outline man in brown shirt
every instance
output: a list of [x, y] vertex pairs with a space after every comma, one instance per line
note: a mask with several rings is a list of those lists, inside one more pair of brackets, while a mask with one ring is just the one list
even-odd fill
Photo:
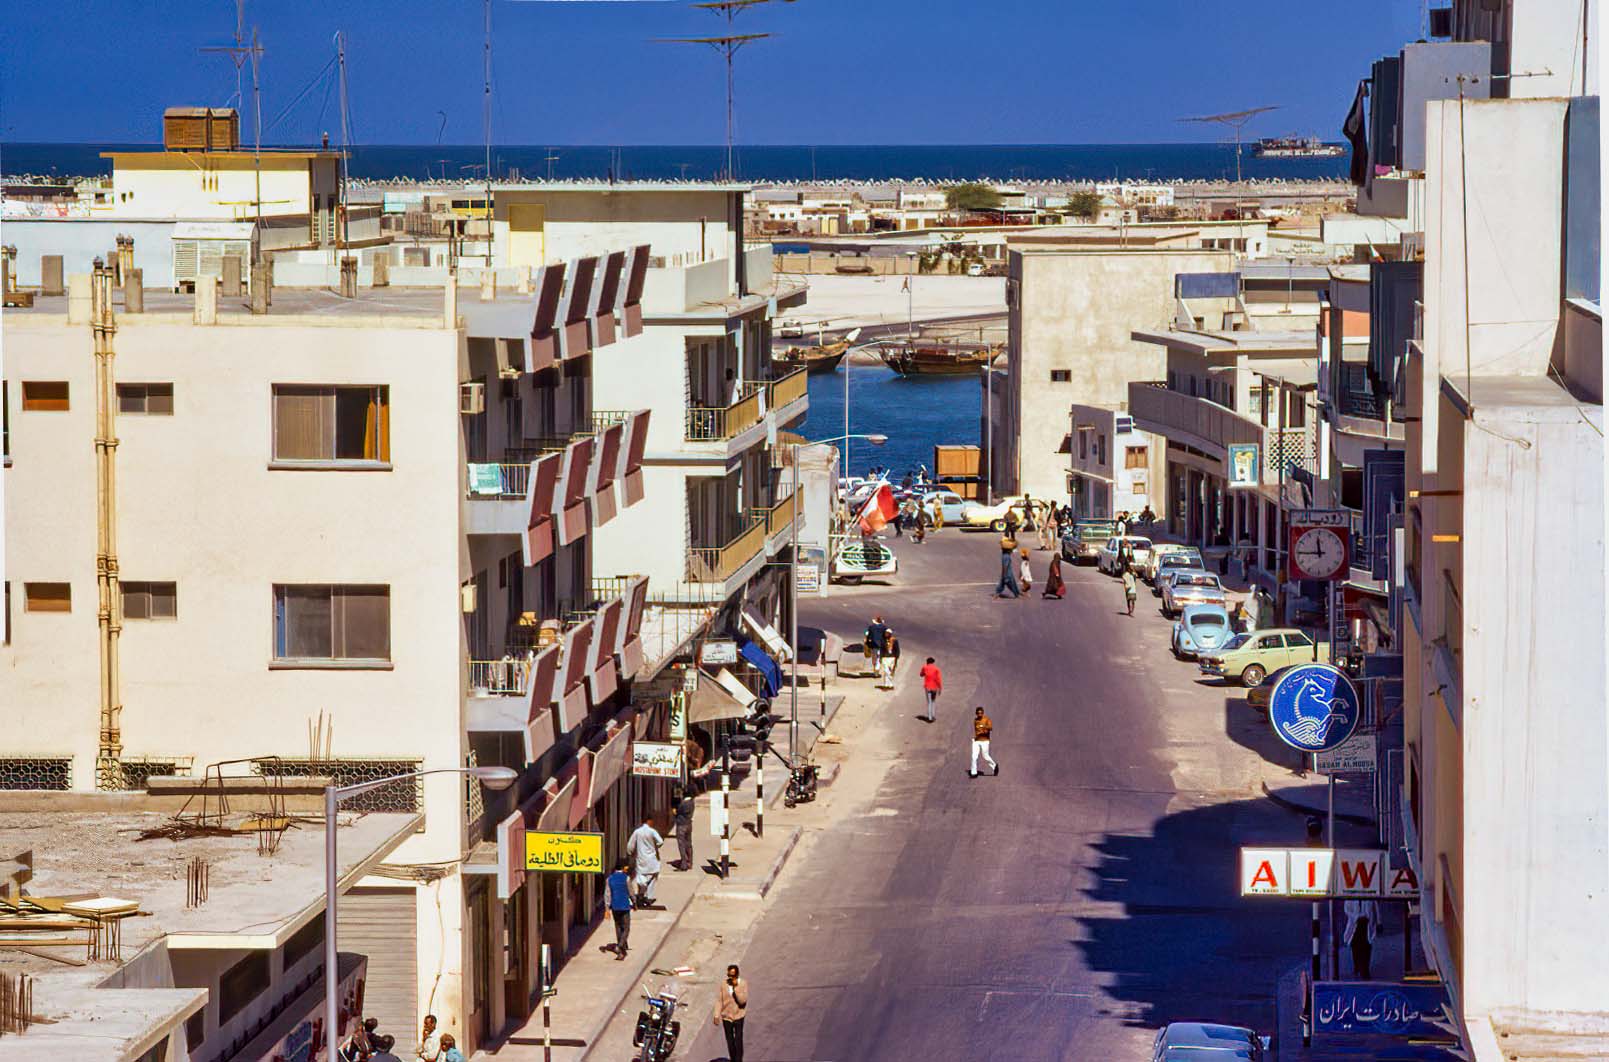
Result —
[[730, 1062], [743, 1062], [743, 1028], [748, 998], [747, 982], [741, 979], [738, 965], [728, 965], [726, 973], [726, 979], [719, 987], [714, 1021], [723, 1027], [727, 1046], [727, 1056]]
[[986, 714], [983, 706], [978, 706], [975, 711], [974, 728], [969, 776], [973, 778], [977, 777], [980, 757], [989, 764], [996, 776], [999, 772], [998, 765], [990, 753], [990, 739], [992, 731], [992, 722]]

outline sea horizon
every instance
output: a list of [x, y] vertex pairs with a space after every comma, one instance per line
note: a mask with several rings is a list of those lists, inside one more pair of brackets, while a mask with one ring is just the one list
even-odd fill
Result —
[[[1236, 168], [1234, 144], [1218, 142], [1086, 144], [976, 144], [748, 145], [735, 148], [737, 180], [757, 182], [842, 181], [1079, 181], [1125, 179], [1168, 181], [1213, 181], [1234, 179]], [[725, 168], [725, 146], [701, 144], [623, 145], [503, 145], [492, 147], [494, 179], [711, 180]], [[453, 181], [479, 179], [486, 166], [484, 145], [373, 144], [349, 148], [349, 173], [355, 180]], [[157, 142], [0, 142], [0, 174], [89, 178], [110, 173], [110, 163], [100, 152], [159, 149]], [[1240, 169], [1246, 180], [1337, 180], [1345, 177], [1347, 157], [1258, 159], [1251, 140], [1243, 145]], [[305, 148], [306, 144], [264, 145], [270, 149]]]

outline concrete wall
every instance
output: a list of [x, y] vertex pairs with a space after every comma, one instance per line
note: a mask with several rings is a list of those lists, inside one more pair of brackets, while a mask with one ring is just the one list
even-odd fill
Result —
[[[1020, 490], [1060, 498], [1065, 492], [1065, 456], [1056, 453], [1066, 430], [1068, 408], [1074, 403], [1126, 407], [1128, 382], [1163, 379], [1163, 352], [1155, 346], [1130, 339], [1132, 329], [1167, 327], [1174, 313], [1173, 277], [1180, 272], [1229, 272], [1235, 255], [1220, 251], [1057, 250], [1012, 252], [1009, 277], [1017, 293], [1008, 299], [1010, 387], [1002, 425], [1017, 441], [1016, 472]], [[1072, 374], [1069, 382], [1051, 382], [1050, 371], [1066, 369]]]
[[[120, 569], [124, 579], [177, 582], [177, 620], [127, 620], [122, 635], [123, 740], [128, 756], [191, 756], [196, 764], [265, 754], [307, 757], [307, 722], [321, 711], [334, 719], [334, 756], [421, 759], [428, 768], [462, 763], [457, 498], [462, 493], [455, 333], [415, 327], [343, 327], [283, 318], [252, 326], [195, 327], [184, 318], [122, 316], [116, 340], [118, 380], [173, 383], [173, 416], [121, 415], [116, 421]], [[14, 413], [6, 501], [8, 566], [14, 586], [11, 645], [0, 648], [0, 702], [26, 704], [54, 725], [8, 729], [3, 744], [14, 755], [72, 755], [74, 786], [92, 789], [98, 726], [93, 365], [89, 329], [51, 316], [15, 316], [6, 320], [6, 377], [17, 409], [20, 380], [68, 380], [69, 411]], [[384, 384], [390, 388], [391, 468], [378, 471], [271, 470], [271, 385], [276, 382]], [[391, 587], [391, 667], [380, 670], [282, 670], [272, 667], [274, 583], [380, 583]], [[455, 860], [462, 851], [462, 787], [443, 775], [425, 782], [429, 830], [400, 848], [398, 860]], [[70, 581], [71, 613], [32, 613], [23, 609], [23, 581]]]
[[690, 264], [732, 256], [733, 232], [728, 224], [731, 198], [739, 193], [714, 190], [678, 191], [623, 187], [607, 190], [600, 187], [569, 190], [528, 190], [498, 189], [494, 195], [494, 261], [508, 262], [508, 213], [510, 205], [540, 205], [544, 211], [544, 257], [549, 262], [610, 253], [635, 244], [650, 243], [653, 256], [666, 258], [669, 264]]
[[1609, 994], [1609, 833], [1609, 796], [1602, 781], [1609, 773], [1609, 752], [1603, 743], [1605, 670], [1604, 578], [1604, 458], [1601, 409], [1584, 413], [1567, 400], [1545, 407], [1476, 409], [1474, 421], [1459, 424], [1464, 452], [1462, 570], [1463, 618], [1463, 839], [1464, 1006], [1466, 1015], [1503, 1007], [1543, 1011], [1600, 1011]]
[[19, 285], [34, 287], [41, 283], [41, 256], [58, 254], [63, 256], [64, 275], [91, 272], [93, 260], [98, 257], [109, 261], [114, 253], [116, 237], [121, 234], [134, 237], [134, 266], [143, 270], [143, 282], [146, 287], [164, 289], [173, 287], [172, 236], [176, 222], [172, 220], [137, 220], [102, 218], [8, 218], [3, 223], [4, 243], [17, 247], [15, 266]]
[[[1563, 164], [1562, 141], [1566, 104], [1564, 100], [1501, 100], [1464, 102], [1453, 100], [1427, 103], [1427, 168], [1425, 181], [1425, 242], [1423, 358], [1417, 363], [1415, 384], [1426, 397], [1435, 395], [1440, 374], [1539, 374], [1547, 370], [1559, 320]], [[1424, 402], [1424, 440], [1435, 439], [1438, 402]], [[1435, 472], [1435, 452], [1430, 447], [1421, 452], [1424, 472]]]
[[[221, 155], [189, 152], [124, 155], [114, 159], [112, 209], [116, 213], [138, 217], [157, 217], [247, 220], [255, 217], [259, 170], [251, 155]], [[264, 153], [261, 164], [260, 181], [263, 214], [310, 214], [314, 162], [304, 158], [280, 158]]]
[[1602, 12], [1599, 5], [1581, 0], [1516, 0], [1504, 5], [1509, 19], [1510, 51], [1508, 71], [1532, 75], [1510, 79], [1507, 86], [1510, 98], [1566, 97], [1599, 94], [1599, 26]]

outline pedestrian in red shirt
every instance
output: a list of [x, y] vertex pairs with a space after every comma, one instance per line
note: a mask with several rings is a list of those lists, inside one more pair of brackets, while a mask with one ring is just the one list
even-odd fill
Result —
[[942, 674], [933, 657], [928, 657], [925, 664], [920, 671], [926, 699], [926, 713], [922, 718], [931, 723], [936, 721], [935, 714], [935, 708], [936, 700], [941, 693], [943, 687]]

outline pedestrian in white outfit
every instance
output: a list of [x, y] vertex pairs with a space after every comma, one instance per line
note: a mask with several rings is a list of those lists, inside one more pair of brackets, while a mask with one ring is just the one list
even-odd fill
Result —
[[988, 763], [995, 776], [999, 774], [998, 764], [990, 755], [990, 739], [992, 731], [992, 722], [986, 714], [983, 707], [979, 706], [975, 710], [974, 729], [974, 738], [972, 742], [971, 761], [969, 772], [970, 777], [977, 778], [980, 758]]
[[653, 826], [651, 815], [645, 815], [641, 826], [629, 836], [626, 846], [626, 854], [634, 861], [636, 886], [638, 890], [637, 905], [644, 908], [653, 907], [655, 889], [660, 869], [659, 851], [664, 842], [663, 838]]

